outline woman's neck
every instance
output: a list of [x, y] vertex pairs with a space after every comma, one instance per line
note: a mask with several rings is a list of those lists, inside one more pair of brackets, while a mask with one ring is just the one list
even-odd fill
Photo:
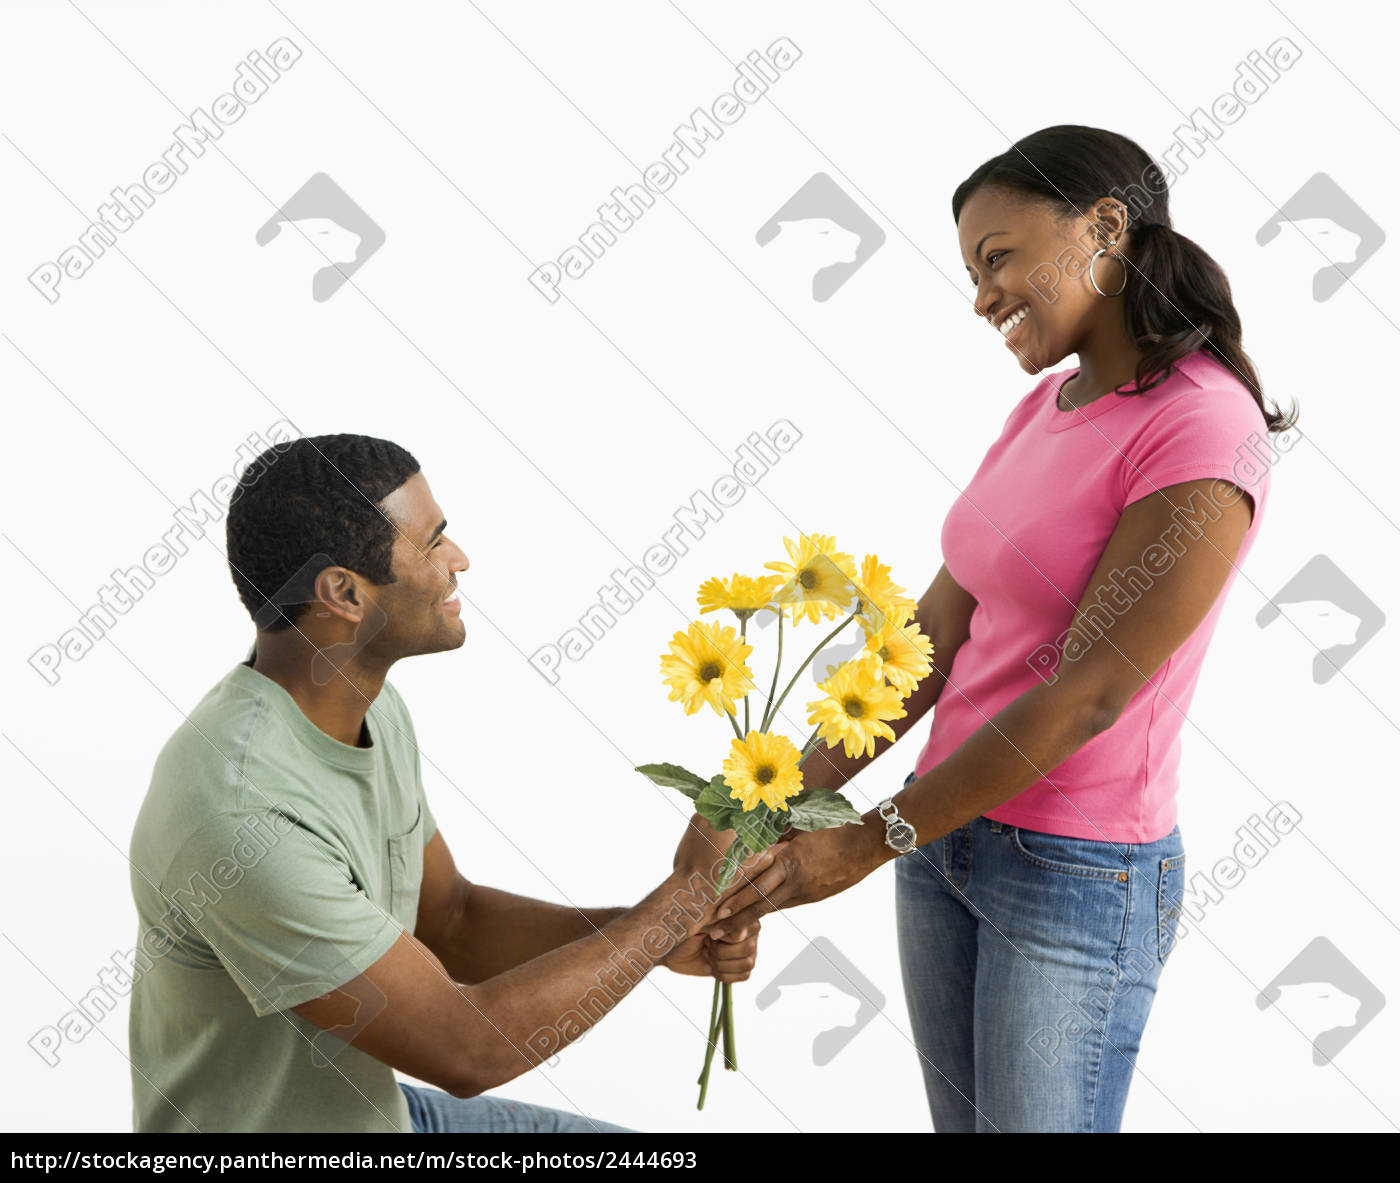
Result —
[[1084, 406], [1131, 382], [1135, 377], [1142, 354], [1124, 331], [1110, 341], [1090, 343], [1078, 351], [1079, 371], [1061, 387], [1059, 400], [1065, 410]]

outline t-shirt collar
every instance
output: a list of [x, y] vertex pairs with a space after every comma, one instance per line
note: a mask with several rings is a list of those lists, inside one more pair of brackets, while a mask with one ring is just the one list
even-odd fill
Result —
[[302, 744], [317, 756], [337, 766], [354, 771], [369, 771], [375, 767], [382, 742], [372, 708], [366, 711], [365, 726], [371, 741], [371, 747], [350, 746], [329, 735], [308, 718], [290, 694], [280, 684], [255, 670], [249, 663], [255, 658], [256, 645], [254, 641], [243, 662], [233, 668], [232, 677], [236, 684], [245, 687], [266, 701], [279, 718], [283, 720]]

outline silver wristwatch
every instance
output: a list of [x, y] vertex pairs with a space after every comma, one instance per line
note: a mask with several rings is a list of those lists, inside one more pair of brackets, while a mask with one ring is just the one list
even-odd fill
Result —
[[892, 799], [888, 798], [878, 804], [878, 811], [886, 824], [885, 844], [901, 855], [913, 853], [917, 847], [917, 838], [915, 828], [901, 817]]

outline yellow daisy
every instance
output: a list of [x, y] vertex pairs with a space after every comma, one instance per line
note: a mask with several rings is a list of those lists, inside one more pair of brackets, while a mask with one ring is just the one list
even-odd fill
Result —
[[784, 539], [791, 563], [769, 562], [766, 567], [781, 574], [785, 580], [775, 595], [779, 602], [789, 606], [793, 624], [805, 617], [816, 623], [824, 617], [834, 620], [853, 600], [854, 561], [850, 555], [835, 550], [835, 537], [813, 534], [801, 536], [799, 541]]
[[842, 741], [847, 757], [855, 757], [863, 752], [868, 757], [873, 756], [877, 737], [894, 740], [895, 736], [887, 721], [905, 717], [900, 691], [886, 683], [883, 676], [876, 671], [874, 655], [867, 655], [836, 667], [828, 667], [828, 679], [819, 685], [826, 697], [809, 703], [809, 722], [819, 727], [819, 734], [829, 749]]
[[700, 585], [697, 598], [703, 613], [728, 608], [741, 620], [745, 620], [756, 612], [770, 605], [776, 591], [783, 582], [782, 576], [751, 577], [735, 573], [730, 579], [713, 578]]
[[890, 580], [890, 567], [879, 562], [877, 556], [867, 554], [862, 563], [855, 593], [860, 601], [861, 624], [869, 636], [889, 622], [898, 628], [909, 621], [917, 607], [917, 602], [904, 595], [906, 589]]
[[931, 672], [932, 643], [916, 622], [901, 626], [888, 622], [869, 636], [865, 650], [874, 656], [874, 669], [905, 696], [912, 692], [920, 681]]
[[784, 812], [788, 810], [786, 800], [802, 792], [802, 774], [800, 770], [800, 752], [786, 736], [750, 730], [742, 741], [737, 738], [731, 741], [730, 755], [723, 761], [724, 781], [731, 791], [730, 796], [738, 800], [745, 811], [750, 811], [760, 803]]
[[707, 703], [718, 713], [735, 714], [735, 700], [753, 689], [752, 672], [745, 663], [754, 648], [739, 639], [734, 627], [696, 622], [683, 632], [676, 632], [670, 644], [671, 652], [661, 656], [661, 670], [664, 682], [671, 687], [669, 700], [682, 702], [687, 715], [694, 713]]

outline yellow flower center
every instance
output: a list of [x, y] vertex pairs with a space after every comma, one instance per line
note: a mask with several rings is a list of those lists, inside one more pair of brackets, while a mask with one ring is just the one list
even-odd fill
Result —
[[845, 700], [843, 704], [843, 708], [845, 712], [849, 717], [857, 719], [861, 718], [864, 712], [865, 707], [862, 700], [856, 697], [852, 697]]
[[721, 676], [722, 670], [720, 663], [716, 661], [710, 661], [703, 664], [700, 668], [699, 672], [701, 681], [707, 683]]
[[816, 586], [818, 581], [816, 573], [810, 568], [804, 568], [798, 575], [798, 582], [804, 589], [810, 591]]
[[756, 768], [754, 774], [754, 778], [757, 783], [761, 785], [767, 785], [776, 778], [776, 771], [771, 765], [763, 765]]
[[878, 655], [882, 661], [889, 660], [890, 655], [887, 646], [882, 645], [878, 651]]

